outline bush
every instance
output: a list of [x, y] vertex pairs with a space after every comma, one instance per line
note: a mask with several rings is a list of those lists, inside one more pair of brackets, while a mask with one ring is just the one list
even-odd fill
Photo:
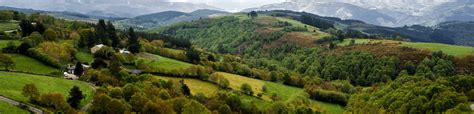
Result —
[[46, 64], [56, 68], [61, 68], [62, 66], [59, 61], [59, 60], [53, 58], [43, 53], [42, 53], [38, 50], [34, 48], [30, 48], [29, 50], [28, 48], [28, 54], [29, 56], [38, 60]]
[[251, 85], [247, 84], [249, 83], [245, 83], [241, 85], [240, 90], [245, 94], [249, 95], [253, 95], [253, 91]]
[[308, 90], [306, 91], [310, 94], [310, 98], [317, 100], [333, 103], [338, 104], [344, 106], [346, 106], [349, 96], [346, 94], [339, 92], [333, 91], [329, 91], [318, 89], [314, 89], [316, 90]]

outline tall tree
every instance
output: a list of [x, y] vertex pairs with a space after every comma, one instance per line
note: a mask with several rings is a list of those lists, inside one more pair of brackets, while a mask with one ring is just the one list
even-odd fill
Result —
[[83, 96], [82, 92], [79, 87], [75, 86], [70, 90], [69, 95], [69, 97], [67, 101], [71, 107], [76, 108], [76, 109], [80, 107], [79, 106], [80, 101], [84, 98], [84, 94]]
[[110, 45], [107, 34], [107, 26], [104, 20], [102, 19], [101, 18], [95, 28], [96, 32], [96, 35], [98, 39], [97, 39], [99, 44], [102, 44], [110, 46]]
[[138, 36], [135, 33], [134, 29], [131, 26], [129, 29], [129, 48], [130, 52], [134, 53], [138, 53], [140, 52], [140, 48], [141, 48], [138, 40]]
[[84, 69], [81, 62], [77, 62], [75, 66], [74, 73], [75, 74], [73, 75], [80, 76], [83, 74], [84, 70]]
[[188, 96], [192, 95], [191, 94], [189, 87], [184, 83], [184, 80], [180, 80], [179, 82], [180, 82], [182, 90], [184, 95]]
[[30, 35], [35, 29], [35, 28], [31, 23], [29, 20], [22, 20], [19, 24], [20, 27], [22, 31], [22, 36], [25, 37]]
[[107, 24], [107, 32], [108, 36], [112, 41], [112, 47], [116, 48], [120, 42], [120, 40], [117, 35], [116, 32], [116, 30], [114, 26], [111, 21], [108, 21]]

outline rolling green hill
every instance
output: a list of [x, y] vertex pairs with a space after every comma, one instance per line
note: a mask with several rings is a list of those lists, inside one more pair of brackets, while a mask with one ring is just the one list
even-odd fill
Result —
[[[18, 71], [30, 73], [39, 74], [48, 75], [54, 72], [60, 72], [60, 70], [47, 65], [35, 59], [31, 58], [30, 57], [18, 54], [7, 54], [12, 58], [15, 63], [14, 71]], [[2, 68], [0, 68], [0, 69], [4, 69]]]
[[84, 105], [92, 100], [93, 90], [91, 86], [84, 82], [78, 81], [74, 81], [63, 79], [44, 76], [34, 75], [19, 73], [4, 72], [0, 72], [0, 95], [16, 100], [26, 102], [29, 100], [22, 95], [22, 89], [24, 85], [29, 84], [35, 84], [39, 90], [41, 94], [53, 92], [58, 92], [62, 94], [67, 98], [69, 94], [70, 89], [74, 86], [78, 86], [81, 90], [85, 96], [85, 99], [80, 104]]
[[146, 53], [143, 53], [139, 54], [139, 57], [143, 59], [145, 64], [148, 64], [154, 68], [158, 69], [171, 70], [175, 70], [188, 68], [193, 65], [192, 64], [176, 60], [164, 57], [157, 55]]

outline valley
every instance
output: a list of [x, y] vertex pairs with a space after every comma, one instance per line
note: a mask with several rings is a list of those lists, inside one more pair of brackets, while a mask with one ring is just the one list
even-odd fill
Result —
[[[159, 13], [150, 13], [140, 16], [143, 12], [154, 12], [162, 9], [146, 9], [142, 1], [127, 2], [124, 8], [105, 12], [93, 11], [99, 7], [93, 7], [80, 13], [32, 10], [0, 10], [0, 96], [13, 100], [22, 104], [0, 101], [0, 113], [32, 113], [24, 106], [32, 106], [46, 113], [69, 113], [74, 114], [93, 113], [114, 113], [201, 114], [237, 114], [260, 113], [282, 114], [293, 113], [318, 113], [331, 114], [354, 113], [472, 113], [471, 105], [474, 100], [474, 49], [470, 34], [471, 22], [452, 22], [440, 23], [433, 27], [418, 26], [386, 27], [355, 20], [349, 20], [332, 17], [326, 17], [310, 13], [285, 10], [253, 11], [232, 13], [215, 10], [204, 10], [188, 11], [197, 7], [212, 7], [205, 4], [180, 3], [175, 6], [194, 6], [181, 11], [167, 11]], [[93, 2], [71, 1], [66, 3], [56, 3], [69, 5], [79, 3], [78, 8], [86, 4], [106, 4]], [[137, 9], [146, 10], [136, 14], [125, 10], [132, 6], [143, 6]], [[293, 0], [279, 5], [303, 1]], [[131, 18], [123, 18], [117, 15], [137, 17]], [[119, 7], [111, 3], [106, 7]], [[161, 4], [166, 7], [174, 5]]]

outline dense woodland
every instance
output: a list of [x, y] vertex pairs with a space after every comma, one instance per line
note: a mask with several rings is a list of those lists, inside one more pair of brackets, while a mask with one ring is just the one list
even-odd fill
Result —
[[[469, 103], [474, 101], [473, 56], [457, 57], [447, 55], [442, 52], [429, 52], [405, 47], [396, 55], [382, 52], [397, 48], [379, 47], [384, 51], [358, 50], [354, 47], [378, 48], [376, 44], [351, 44], [347, 46], [334, 45], [334, 41], [342, 41], [355, 37], [375, 37], [381, 39], [385, 37], [369, 36], [359, 32], [337, 30], [333, 24], [310, 16], [303, 16], [298, 19], [307, 26], [298, 27], [288, 22], [266, 18], [254, 12], [244, 15], [245, 20], [235, 16], [229, 16], [214, 18], [205, 18], [190, 22], [186, 22], [150, 31], [135, 31], [132, 27], [124, 30], [116, 29], [112, 21], [100, 20], [96, 23], [68, 21], [36, 13], [28, 14], [12, 11], [0, 11], [2, 21], [17, 20], [21, 30], [15, 34], [5, 35], [0, 39], [12, 39], [21, 40], [20, 45], [10, 44], [2, 49], [2, 53], [17, 53], [36, 59], [50, 66], [65, 70], [68, 64], [75, 64], [75, 74], [79, 76], [79, 80], [93, 84], [96, 88], [92, 104], [87, 112], [92, 113], [166, 113], [201, 114], [218, 113], [226, 114], [233, 113], [319, 113], [323, 111], [312, 106], [309, 100], [316, 100], [345, 106], [347, 112], [362, 113], [372, 112], [377, 113], [430, 113], [449, 112], [453, 113], [470, 112]], [[239, 90], [232, 90], [229, 86], [229, 80], [214, 73], [223, 72], [236, 74], [256, 79], [274, 82], [304, 89], [305, 94], [284, 102], [278, 100], [278, 95], [273, 96], [270, 108], [260, 108], [254, 103], [243, 103], [242, 96], [263, 96], [253, 91], [250, 84], [242, 84]], [[23, 94], [29, 98], [30, 103], [44, 107], [53, 112], [77, 113], [80, 109], [78, 104], [84, 96], [76, 87], [71, 89], [69, 96], [56, 93], [40, 93], [35, 84], [23, 87]], [[191, 94], [189, 86], [182, 81], [154, 79], [154, 75], [162, 75], [197, 79], [219, 85], [219, 90], [214, 97], [201, 94]], [[150, 53], [193, 64], [193, 66], [183, 69], [168, 70], [148, 64], [144, 56]], [[327, 32], [328, 36], [312, 41], [310, 47], [297, 42], [286, 42], [282, 45], [275, 46], [284, 36], [294, 32], [304, 32]], [[107, 46], [93, 53], [94, 61], [79, 61], [75, 54], [81, 52], [90, 53], [90, 49], [99, 44]], [[0, 54], [0, 64], [7, 70], [15, 68], [10, 56]], [[403, 58], [414, 54], [424, 55], [417, 58]], [[83, 70], [82, 64], [91, 65], [91, 69]], [[183, 50], [183, 53], [173, 53], [170, 49]], [[132, 53], [120, 53], [120, 49], [126, 49]], [[319, 28], [310, 31], [308, 26], [313, 26]], [[49, 76], [61, 76], [61, 73], [53, 73]], [[278, 17], [282, 15], [275, 14], [267, 17]], [[143, 73], [133, 73], [132, 70], [139, 70]], [[66, 39], [73, 43], [66, 43]]]

